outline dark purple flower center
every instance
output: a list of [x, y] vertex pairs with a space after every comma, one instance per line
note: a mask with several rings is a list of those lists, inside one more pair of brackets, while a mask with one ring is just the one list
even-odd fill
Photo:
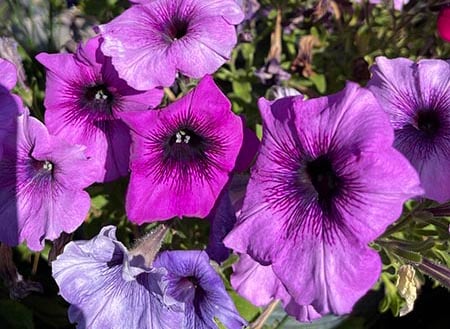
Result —
[[187, 34], [189, 27], [189, 23], [185, 20], [178, 18], [174, 18], [168, 25], [165, 30], [165, 32], [170, 40], [171, 41], [173, 41], [181, 39]]
[[205, 157], [206, 145], [204, 138], [193, 131], [193, 130], [187, 128], [178, 130], [175, 134], [171, 136], [168, 142], [166, 147], [165, 152], [166, 157], [176, 161], [183, 162], [189, 162], [199, 160]]
[[425, 136], [429, 137], [433, 137], [437, 135], [441, 126], [441, 124], [439, 116], [437, 112], [435, 111], [429, 110], [425, 110], [423, 111], [419, 111], [417, 118], [417, 126], [418, 130], [422, 132]]
[[95, 110], [94, 111], [106, 114], [112, 114], [112, 108], [114, 101], [114, 95], [107, 89], [106, 85], [102, 84], [97, 84], [99, 85], [90, 86], [85, 89], [84, 94], [85, 101], [91, 109]]
[[51, 161], [45, 160], [37, 160], [31, 157], [31, 161], [29, 163], [31, 168], [30, 169], [30, 173], [31, 177], [35, 178], [46, 179], [44, 180], [50, 179], [52, 178], [54, 169], [54, 165]]
[[329, 210], [333, 199], [338, 193], [341, 185], [340, 180], [333, 168], [332, 163], [328, 156], [322, 155], [316, 159], [308, 162], [306, 166], [306, 172], [312, 184], [318, 195], [318, 200], [323, 210]]
[[198, 280], [195, 276], [181, 277], [174, 276], [170, 285], [169, 284], [170, 295], [177, 300], [184, 303], [195, 303], [196, 297], [201, 297], [201, 295], [197, 296], [199, 293], [201, 294], [203, 290], [199, 284]]

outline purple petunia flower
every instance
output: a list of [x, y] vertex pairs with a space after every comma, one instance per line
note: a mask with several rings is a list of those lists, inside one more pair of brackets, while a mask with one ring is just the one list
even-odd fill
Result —
[[199, 78], [205, 75], [214, 73], [230, 56], [231, 52], [237, 41], [235, 28], [244, 18], [244, 14], [235, 0], [155, 0], [153, 1], [141, 1], [127, 10], [108, 24], [101, 25], [97, 28], [105, 40], [101, 47], [105, 54], [112, 57], [112, 62], [120, 77], [127, 81], [130, 86], [140, 90], [144, 90], [158, 86], [170, 86], [174, 81], [177, 71], [190, 77]]
[[167, 293], [178, 301], [185, 303], [185, 329], [209, 329], [218, 328], [214, 319], [218, 319], [227, 329], [241, 329], [247, 324], [240, 316], [235, 307], [230, 297], [226, 291], [222, 280], [209, 263], [209, 259], [207, 255], [204, 251], [169, 251], [161, 253], [155, 260], [154, 267], [164, 267], [168, 272], [165, 278], [168, 284], [167, 289]]
[[119, 78], [111, 63], [111, 59], [103, 55], [100, 50], [101, 39], [97, 37], [88, 41], [85, 46], [79, 46], [76, 54], [51, 54], [41, 53], [36, 58], [46, 67], [47, 71], [45, 106], [46, 106], [45, 121], [50, 133], [60, 136], [72, 143], [85, 145], [87, 156], [97, 158], [100, 165], [98, 181], [110, 181], [128, 174], [129, 151], [131, 140], [128, 127], [116, 116], [121, 112], [146, 110], [159, 104], [161, 100], [163, 91], [159, 89], [155, 89], [144, 92], [134, 90]]
[[87, 159], [84, 153], [84, 146], [67, 144], [59, 138], [49, 135], [45, 126], [38, 120], [23, 113], [17, 120], [17, 127], [14, 133], [8, 134], [4, 141], [3, 156], [0, 166], [0, 229], [0, 240], [9, 245], [16, 245], [26, 240], [28, 247], [36, 251], [42, 250], [44, 243], [44, 239], [54, 240], [63, 232], [72, 232], [82, 223], [86, 216], [90, 207], [90, 196], [83, 190], [95, 181], [97, 164], [92, 160]]
[[233, 273], [230, 279], [231, 284], [237, 292], [255, 305], [262, 307], [266, 306], [275, 299], [281, 300], [287, 314], [294, 316], [298, 321], [307, 322], [322, 317], [311, 305], [303, 306], [297, 304], [289, 294], [286, 289], [278, 278], [274, 273], [271, 265], [262, 265], [254, 260], [248, 254], [241, 254], [238, 262], [233, 265]]
[[271, 265], [274, 272], [297, 304], [304, 306], [311, 305], [320, 315], [331, 312], [341, 314], [350, 312], [354, 304], [376, 282], [381, 270], [381, 264], [378, 254], [366, 245], [380, 235], [401, 213], [403, 201], [422, 192], [416, 172], [402, 155], [392, 147], [393, 133], [387, 118], [371, 93], [350, 82], [342, 92], [326, 97], [303, 101], [301, 96], [289, 97], [271, 102], [261, 99], [259, 104], [263, 122], [263, 139], [257, 161], [252, 171], [242, 211], [236, 226], [224, 240], [225, 245], [241, 253], [246, 253], [263, 265]]
[[243, 124], [241, 118], [232, 113], [230, 103], [214, 83], [211, 77], [206, 76], [197, 87], [182, 98], [160, 111], [150, 111], [139, 114], [131, 113], [123, 113], [122, 118], [131, 126], [133, 142], [130, 161], [131, 176], [126, 199], [126, 208], [129, 219], [137, 223], [149, 221], [166, 220], [176, 216], [204, 217], [209, 214], [222, 190], [229, 179], [230, 174], [235, 167], [239, 152], [243, 144]]
[[438, 60], [422, 60], [417, 63], [405, 58], [389, 59], [379, 56], [371, 70], [373, 77], [369, 82], [368, 86], [390, 117], [391, 123], [395, 131], [395, 139], [394, 146], [407, 157], [418, 172], [425, 192], [425, 197], [435, 200], [441, 203], [450, 199], [450, 174], [448, 169], [450, 162], [450, 61]]
[[118, 329], [129, 328], [152, 329], [166, 329], [183, 328], [184, 306], [166, 295], [166, 285], [162, 279], [166, 271], [162, 269], [149, 268], [143, 265], [139, 258], [131, 255], [122, 243], [116, 240], [115, 233], [116, 229], [112, 226], [107, 226], [102, 229], [99, 235], [88, 241], [80, 241], [70, 242], [65, 248], [64, 252], [52, 264], [53, 275], [60, 289], [60, 293], [71, 305], [69, 309], [69, 320], [73, 323], [78, 323], [77, 328], [102, 329]]

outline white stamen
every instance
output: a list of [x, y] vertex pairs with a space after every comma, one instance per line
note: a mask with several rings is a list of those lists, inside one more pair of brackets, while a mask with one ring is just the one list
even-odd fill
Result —
[[108, 99], [108, 95], [102, 92], [104, 91], [100, 90], [95, 94], [95, 99], [98, 100], [106, 100]]
[[178, 143], [182, 143], [182, 136], [180, 132], [177, 132], [176, 135], [176, 141], [174, 142]]
[[51, 171], [53, 168], [53, 164], [49, 161], [46, 160], [43, 164], [43, 169], [47, 171]]
[[181, 130], [176, 133], [176, 139], [175, 143], [184, 143], [188, 144], [191, 138], [192, 137], [185, 132], [186, 131]]

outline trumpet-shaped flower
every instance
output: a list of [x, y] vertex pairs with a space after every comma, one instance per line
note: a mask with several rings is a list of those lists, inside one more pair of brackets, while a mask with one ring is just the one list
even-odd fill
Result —
[[25, 241], [30, 249], [38, 251], [44, 247], [44, 239], [54, 240], [63, 232], [72, 232], [82, 223], [86, 216], [90, 207], [90, 197], [83, 189], [95, 182], [97, 164], [92, 159], [88, 159], [84, 153], [85, 147], [80, 145], [70, 145], [57, 137], [49, 135], [45, 126], [38, 120], [23, 113], [17, 120], [15, 132], [6, 135], [3, 151], [3, 156], [0, 167], [0, 241], [13, 246]]
[[165, 277], [167, 284], [167, 294], [178, 301], [184, 303], [185, 309], [185, 329], [209, 329], [218, 328], [215, 319], [218, 319], [227, 329], [241, 329], [245, 326], [246, 322], [241, 318], [225, 288], [221, 278], [209, 263], [209, 258], [204, 251], [167, 251], [160, 254], [156, 259], [154, 263], [154, 267], [162, 267], [166, 269], [168, 273]]
[[71, 305], [69, 309], [69, 319], [72, 323], [76, 322], [79, 329], [118, 329], [129, 328], [152, 329], [168, 329], [183, 328], [184, 312], [183, 305], [166, 295], [167, 286], [162, 279], [166, 271], [162, 269], [149, 268], [143, 265], [138, 256], [131, 255], [123, 244], [116, 240], [115, 227], [109, 226], [103, 228], [99, 235], [88, 241], [79, 241], [71, 242], [65, 247], [64, 251], [52, 264], [53, 275], [60, 289], [60, 293]]
[[138, 0], [139, 4], [134, 5], [107, 24], [101, 25], [97, 28], [106, 41], [102, 45], [102, 51], [112, 58], [112, 63], [121, 77], [131, 86], [140, 90], [144, 90], [158, 86], [170, 86], [174, 81], [177, 72], [191, 77], [200, 78], [206, 74], [213, 74], [230, 56], [231, 52], [237, 41], [235, 25], [240, 23], [244, 18], [244, 14], [235, 0], [162, 0], [146, 1]]
[[47, 71], [45, 106], [45, 122], [50, 132], [63, 138], [72, 143], [85, 145], [87, 156], [97, 158], [100, 165], [98, 181], [110, 181], [128, 174], [129, 152], [131, 140], [129, 129], [118, 117], [119, 112], [146, 110], [159, 104], [162, 96], [162, 89], [153, 89], [145, 92], [134, 90], [119, 78], [111, 63], [111, 59], [103, 55], [100, 50], [101, 39], [97, 37], [88, 41], [84, 46], [80, 45], [76, 54], [53, 54], [41, 53], [35, 58], [46, 67]]
[[442, 203], [450, 199], [450, 173], [448, 169], [450, 163], [450, 61], [438, 60], [422, 60], [416, 63], [406, 58], [389, 59], [379, 56], [371, 70], [373, 75], [367, 86], [373, 93], [389, 116], [395, 132], [395, 139], [394, 146], [408, 158], [419, 174], [426, 197]]
[[243, 144], [244, 129], [241, 118], [232, 113], [230, 103], [214, 83], [211, 77], [206, 76], [197, 87], [182, 98], [160, 111], [150, 111], [138, 113], [123, 113], [121, 117], [131, 126], [133, 142], [130, 161], [131, 175], [126, 200], [127, 214], [132, 221], [139, 223], [149, 221], [166, 220], [176, 216], [204, 217], [209, 214], [236, 165], [239, 152]]
[[235, 227], [225, 239], [225, 245], [239, 252], [248, 254], [262, 265], [271, 265], [275, 274], [298, 305], [312, 307], [318, 314], [332, 313], [342, 314], [350, 312], [354, 304], [377, 280], [381, 270], [381, 264], [378, 254], [366, 245], [382, 233], [401, 214], [403, 202], [409, 198], [422, 193], [416, 172], [402, 155], [392, 147], [393, 132], [388, 119], [370, 92], [350, 83], [342, 92], [329, 96], [303, 101], [301, 96], [284, 98], [271, 102], [261, 99], [259, 105], [263, 121], [263, 139], [257, 161], [252, 171], [241, 214]]

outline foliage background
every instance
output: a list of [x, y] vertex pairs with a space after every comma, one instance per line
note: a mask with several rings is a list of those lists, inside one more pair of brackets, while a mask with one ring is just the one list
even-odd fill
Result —
[[[450, 45], [437, 37], [436, 20], [440, 1], [427, 1], [411, 0], [402, 11], [395, 11], [387, 6], [374, 6], [364, 2], [359, 5], [343, 0], [329, 1], [330, 7], [322, 7], [326, 1], [260, 0], [261, 8], [253, 18], [239, 27], [241, 41], [234, 50], [231, 60], [214, 75], [223, 92], [232, 100], [233, 111], [244, 115], [250, 128], [261, 134], [260, 119], [256, 103], [261, 96], [271, 97], [273, 84], [294, 88], [310, 98], [333, 93], [343, 88], [348, 79], [364, 85], [369, 77], [368, 68], [377, 56], [419, 58], [450, 58]], [[118, 238], [127, 246], [151, 229], [152, 225], [136, 226], [128, 222], [124, 210], [124, 198], [127, 182], [126, 178], [111, 183], [93, 186], [89, 189], [92, 200], [92, 206], [88, 217], [83, 225], [71, 235], [64, 235], [53, 244], [49, 242], [42, 253], [31, 253], [24, 245], [13, 249], [13, 260], [26, 283], [21, 289], [35, 291], [22, 298], [11, 299], [11, 287], [4, 283], [0, 285], [0, 328], [28, 329], [37, 328], [74, 328], [67, 320], [67, 303], [57, 294], [58, 289], [52, 277], [49, 262], [69, 239], [90, 239], [99, 232], [101, 227], [109, 224], [118, 225]], [[15, 38], [24, 69], [24, 80], [15, 89], [35, 116], [43, 120], [44, 107], [45, 69], [33, 58], [40, 52], [75, 51], [76, 43], [93, 35], [92, 26], [109, 21], [131, 5], [125, 0], [86, 0], [74, 1], [52, 0], [0, 0], [0, 36]], [[450, 319], [447, 313], [450, 302], [449, 292], [431, 280], [423, 278], [424, 285], [413, 312], [402, 318], [394, 318], [403, 302], [392, 285], [398, 267], [386, 253], [385, 257], [386, 269], [377, 290], [372, 291], [358, 303], [350, 316], [340, 318], [328, 316], [315, 323], [302, 325], [285, 315], [281, 308], [276, 307], [262, 328], [385, 328], [405, 325], [411, 328], [450, 328]], [[167, 249], [203, 249], [208, 241], [209, 223], [203, 220], [187, 219], [175, 223], [163, 246]], [[264, 310], [253, 306], [233, 292], [228, 281], [232, 263], [237, 259], [233, 256], [218, 268], [242, 315], [251, 322], [259, 318]], [[255, 73], [264, 68], [270, 52], [276, 46], [280, 47], [277, 54], [281, 69], [290, 74], [290, 80], [280, 80], [284, 74], [274, 74], [264, 84]], [[173, 101], [195, 85], [195, 81], [182, 77], [166, 94], [163, 104]], [[448, 255], [448, 234], [441, 239], [447, 242], [434, 251], [444, 264], [450, 265]], [[281, 38], [275, 41], [271, 36], [277, 25], [277, 8], [281, 16]], [[77, 7], [68, 8], [68, 2], [77, 2]], [[7, 276], [2, 265], [1, 273], [3, 278]]]

